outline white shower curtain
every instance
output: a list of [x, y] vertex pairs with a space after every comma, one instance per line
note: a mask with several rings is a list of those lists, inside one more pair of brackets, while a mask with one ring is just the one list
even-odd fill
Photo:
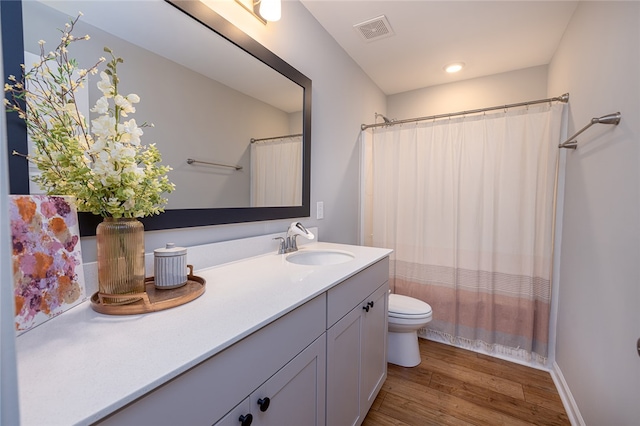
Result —
[[255, 142], [251, 144], [251, 207], [292, 206], [302, 205], [302, 136], [296, 136], [272, 140]]
[[391, 279], [395, 292], [422, 299], [433, 307], [433, 319], [426, 332], [463, 346], [477, 346], [543, 362], [547, 355], [553, 239], [554, 189], [563, 104], [544, 105], [514, 111], [393, 126], [370, 132], [364, 139], [364, 220], [365, 244], [394, 249], [391, 265]]

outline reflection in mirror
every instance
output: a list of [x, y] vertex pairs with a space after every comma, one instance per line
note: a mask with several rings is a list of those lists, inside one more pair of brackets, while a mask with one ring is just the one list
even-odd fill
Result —
[[[45, 39], [51, 46], [60, 38], [57, 29], [80, 10], [84, 13], [77, 26], [77, 35], [91, 34], [88, 42], [74, 44], [72, 54], [80, 64], [94, 64], [106, 45], [126, 61], [118, 68], [122, 93], [137, 93], [142, 101], [136, 105], [135, 120], [153, 123], [154, 127], [144, 129], [143, 144], [156, 143], [163, 156], [163, 162], [174, 167], [168, 178], [176, 184], [176, 190], [168, 196], [167, 212], [159, 216], [145, 219], [145, 230], [307, 216], [309, 211], [310, 80], [268, 51], [199, 2], [174, 2], [152, 1], [115, 3], [107, 1], [22, 1], [24, 45], [25, 52], [39, 53], [38, 40]], [[100, 91], [94, 89], [99, 76], [94, 76], [87, 86], [87, 105], [94, 105]], [[98, 220], [83, 214], [81, 228], [83, 235], [92, 235]], [[171, 3], [197, 17], [205, 26], [173, 7]], [[154, 22], [140, 27], [138, 22]], [[218, 31], [228, 38], [222, 37], [211, 29]]]
[[256, 139], [251, 139], [251, 205], [255, 207], [290, 205], [301, 205], [302, 199], [302, 189], [301, 185], [302, 179], [302, 134], [292, 134], [287, 136]]

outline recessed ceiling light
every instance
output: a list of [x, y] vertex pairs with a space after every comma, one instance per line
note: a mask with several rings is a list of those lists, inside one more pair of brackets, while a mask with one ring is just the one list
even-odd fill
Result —
[[458, 72], [463, 68], [465, 64], [461, 62], [455, 62], [457, 63], [452, 63], [445, 66], [444, 69], [447, 73], [454, 73]]

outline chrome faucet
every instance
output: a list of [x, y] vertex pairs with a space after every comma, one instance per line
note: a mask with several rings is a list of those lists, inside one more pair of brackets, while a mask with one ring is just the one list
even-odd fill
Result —
[[287, 230], [286, 234], [286, 238], [282, 237], [273, 238], [281, 240], [279, 247], [278, 254], [290, 253], [298, 250], [297, 245], [296, 238], [300, 235], [312, 241], [315, 237], [314, 234], [309, 231], [299, 222], [293, 222]]

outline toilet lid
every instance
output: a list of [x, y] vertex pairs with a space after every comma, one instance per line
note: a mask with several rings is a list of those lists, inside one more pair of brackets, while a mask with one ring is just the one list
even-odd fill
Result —
[[407, 296], [395, 294], [390, 294], [389, 297], [388, 308], [390, 316], [399, 317], [408, 317], [412, 318], [423, 317], [429, 317], [432, 313], [432, 309], [430, 305], [420, 300]]

